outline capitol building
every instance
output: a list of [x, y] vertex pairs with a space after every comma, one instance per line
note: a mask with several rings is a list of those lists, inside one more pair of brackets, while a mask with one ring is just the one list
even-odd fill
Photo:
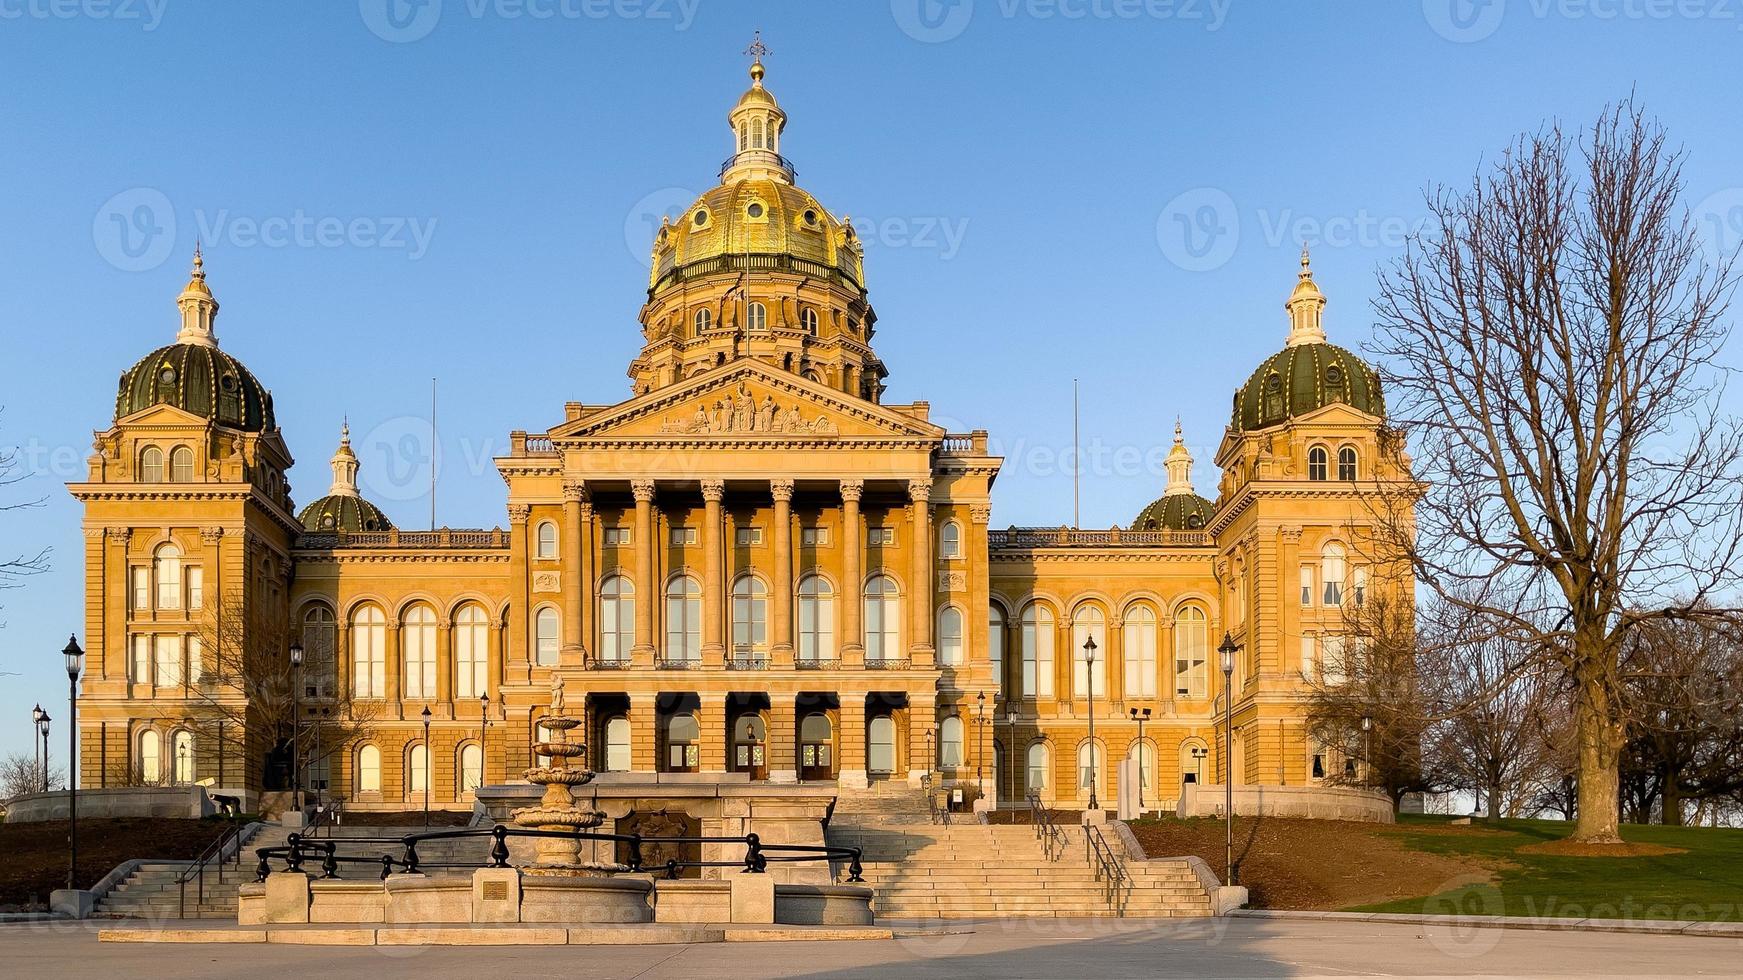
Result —
[[[1410, 588], [1373, 555], [1380, 514], [1398, 515], [1415, 493], [1402, 445], [1387, 425], [1379, 374], [1325, 335], [1325, 299], [1307, 261], [1279, 275], [1278, 352], [1255, 368], [1230, 366], [1231, 414], [1215, 456], [1216, 484], [1199, 490], [1179, 426], [1155, 432], [1173, 445], [1158, 498], [1123, 526], [1101, 529], [999, 527], [992, 494], [1001, 466], [985, 431], [946, 432], [925, 402], [893, 402], [856, 229], [796, 184], [784, 149], [788, 120], [758, 64], [729, 115], [731, 152], [716, 185], [657, 231], [627, 400], [571, 400], [514, 434], [496, 465], [507, 489], [499, 529], [401, 530], [359, 491], [359, 462], [342, 427], [325, 496], [293, 502], [272, 391], [217, 338], [218, 301], [200, 255], [179, 297], [179, 331], [119, 375], [112, 421], [97, 433], [87, 479], [69, 487], [83, 506], [88, 672], [79, 703], [80, 785], [200, 784], [259, 803], [294, 781], [351, 809], [469, 808], [478, 786], [513, 781], [530, 765], [557, 678], [597, 771], [824, 785], [843, 796], [890, 782], [940, 787], [1019, 806], [1028, 794], [1069, 809], [1116, 798], [1120, 773], [1140, 772], [1147, 803], [1169, 807], [1188, 783], [1222, 783], [1226, 745], [1235, 784], [1307, 786], [1342, 775], [1342, 757], [1310, 736], [1304, 708], [1313, 685], [1338, 680], [1355, 617], [1381, 590]], [[1225, 637], [1235, 652], [1228, 684], [1219, 660]], [[288, 748], [291, 728], [304, 732], [294, 765]], [[295, 644], [302, 666], [281, 671]]]

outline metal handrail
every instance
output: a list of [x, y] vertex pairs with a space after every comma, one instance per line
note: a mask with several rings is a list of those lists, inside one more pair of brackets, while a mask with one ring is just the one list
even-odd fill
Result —
[[[363, 838], [312, 839], [293, 833], [284, 846], [258, 849], [257, 880], [264, 881], [272, 872], [271, 859], [282, 859], [288, 872], [302, 872], [304, 863], [314, 856], [321, 858], [322, 878], [337, 879], [342, 863], [380, 865], [383, 880], [397, 869], [416, 874], [423, 868], [507, 868], [510, 854], [507, 838], [520, 837], [629, 844], [628, 874], [663, 870], [668, 878], [676, 878], [680, 867], [740, 867], [745, 873], [763, 873], [770, 862], [829, 861], [832, 873], [836, 861], [847, 861], [848, 882], [863, 882], [862, 848], [831, 845], [763, 844], [759, 835], [691, 837], [655, 837], [584, 831], [537, 830], [499, 825], [492, 828], [467, 829], [407, 835], [396, 842], [404, 849], [401, 857], [383, 853], [371, 855], [340, 854], [339, 845], [388, 843], [387, 839]], [[744, 844], [746, 857], [739, 861], [681, 861], [673, 859], [654, 865], [643, 864], [642, 847], [649, 844], [711, 844]], [[489, 864], [424, 864], [419, 860], [417, 845], [430, 841], [489, 837], [493, 840]]]
[[191, 881], [197, 882], [197, 904], [204, 905], [204, 885], [205, 869], [215, 862], [220, 869], [226, 862], [225, 850], [233, 841], [236, 845], [233, 854], [235, 867], [240, 868], [241, 864], [243, 826], [238, 818], [233, 818], [226, 830], [177, 876], [178, 893], [178, 918], [186, 918], [186, 884]]
[[1043, 805], [1037, 793], [1031, 790], [1027, 795], [1032, 824], [1035, 826], [1037, 839], [1041, 841], [1044, 852], [1049, 860], [1056, 861], [1062, 853], [1067, 842], [1064, 832], [1053, 820], [1051, 814]]
[[1104, 899], [1117, 914], [1123, 917], [1125, 910], [1125, 900], [1130, 889], [1130, 879], [1123, 860], [1112, 848], [1099, 826], [1094, 824], [1085, 824], [1086, 858], [1094, 867], [1097, 881], [1102, 883]]

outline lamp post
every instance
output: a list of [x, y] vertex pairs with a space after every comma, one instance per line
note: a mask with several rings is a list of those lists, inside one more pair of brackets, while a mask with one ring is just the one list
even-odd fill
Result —
[[40, 714], [37, 723], [37, 728], [41, 738], [41, 776], [42, 792], [47, 793], [49, 789], [49, 756], [48, 741], [50, 730], [51, 716], [45, 711]]
[[424, 823], [426, 831], [430, 826], [430, 793], [432, 753], [430, 739], [430, 727], [432, 714], [427, 703], [421, 713], [423, 728], [423, 746], [425, 750], [424, 775]]
[[1018, 712], [1014, 703], [1007, 701], [1006, 706], [1006, 719], [1010, 732], [1007, 744], [1007, 768], [1010, 772], [1010, 777], [1008, 782], [1009, 794], [1014, 800], [1016, 785], [1015, 773], [1017, 769], [1015, 729], [1018, 717]]
[[984, 774], [986, 696], [984, 690], [977, 695], [976, 717], [978, 734], [977, 745], [977, 793], [979, 798], [985, 799]]
[[[69, 636], [69, 642], [62, 652], [69, 681], [69, 707], [70, 711], [68, 731], [69, 757], [68, 789], [69, 793], [69, 863], [67, 889], [76, 889], [77, 861], [77, 740], [78, 736], [77, 713], [78, 682], [83, 670], [84, 652], [76, 641], [76, 636]], [[45, 726], [45, 752], [46, 748], [46, 730]]]
[[33, 732], [32, 736], [33, 750], [36, 756], [36, 765], [32, 772], [35, 773], [43, 771], [42, 747], [37, 742], [37, 733], [40, 728], [44, 714], [39, 702], [33, 707], [32, 716]]
[[1361, 729], [1364, 735], [1364, 770], [1363, 774], [1364, 783], [1371, 784], [1373, 768], [1372, 751], [1372, 735], [1373, 719], [1371, 715], [1364, 714], [1361, 720]]
[[1232, 675], [1234, 667], [1234, 656], [1238, 649], [1230, 634], [1225, 633], [1225, 638], [1219, 648], [1222, 669], [1225, 679], [1223, 695], [1225, 704], [1225, 746], [1223, 776], [1225, 791], [1225, 884], [1233, 886], [1235, 878], [1232, 856], [1233, 822], [1232, 799]]
[[480, 693], [479, 698], [481, 713], [480, 742], [480, 762], [479, 785], [480, 789], [487, 783], [486, 778], [488, 763], [487, 734], [488, 730], [488, 716], [490, 704], [488, 693]]
[[292, 809], [298, 813], [302, 813], [301, 796], [301, 783], [299, 749], [301, 674], [304, 652], [300, 642], [293, 642], [289, 649], [289, 658], [293, 673], [291, 682], [293, 707], [290, 739], [291, 745], [291, 753]]
[[1194, 782], [1201, 783], [1203, 764], [1204, 759], [1208, 757], [1208, 750], [1200, 746], [1195, 745], [1190, 748], [1190, 754], [1194, 761], [1194, 777], [1201, 777]]
[[1130, 717], [1138, 724], [1137, 751], [1137, 759], [1139, 765], [1137, 808], [1141, 816], [1144, 809], [1143, 791], [1147, 770], [1145, 766], [1144, 754], [1146, 750], [1143, 732], [1143, 725], [1151, 716], [1151, 708], [1145, 707], [1141, 709], [1135, 707], [1130, 709]]
[[1099, 767], [1099, 753], [1095, 738], [1094, 723], [1095, 719], [1094, 708], [1095, 679], [1094, 668], [1096, 644], [1093, 636], [1088, 636], [1084, 644], [1086, 671], [1086, 684], [1088, 703], [1088, 736], [1091, 766], [1090, 767], [1088, 810], [1099, 809], [1097, 794], [1097, 779]]

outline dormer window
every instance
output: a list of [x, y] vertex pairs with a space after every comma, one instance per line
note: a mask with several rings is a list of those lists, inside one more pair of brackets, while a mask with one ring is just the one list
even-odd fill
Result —
[[1341, 481], [1352, 482], [1357, 479], [1357, 453], [1354, 447], [1346, 446], [1340, 449], [1338, 456], [1337, 478]]
[[753, 202], [748, 205], [746, 212], [748, 217], [752, 219], [760, 219], [764, 217], [765, 211], [764, 206], [759, 202]]
[[1328, 474], [1328, 456], [1324, 447], [1316, 446], [1310, 449], [1308, 456], [1308, 478], [1312, 481], [1326, 481]]
[[694, 327], [697, 334], [703, 333], [710, 329], [711, 325], [711, 313], [707, 308], [703, 308], [696, 311], [694, 318]]
[[818, 332], [818, 317], [816, 312], [813, 308], [807, 307], [800, 311], [800, 323], [803, 330], [809, 335], [816, 336]]
[[708, 224], [709, 218], [709, 212], [705, 209], [699, 209], [695, 214], [693, 218], [693, 223], [696, 228], [703, 228]]
[[767, 314], [766, 307], [761, 302], [753, 302], [748, 305], [747, 312], [747, 326], [750, 331], [763, 331], [767, 329]]

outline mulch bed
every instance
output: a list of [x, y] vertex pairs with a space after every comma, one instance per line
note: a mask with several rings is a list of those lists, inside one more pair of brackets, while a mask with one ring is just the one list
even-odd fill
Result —
[[1536, 854], [1569, 857], [1619, 858], [1634, 857], [1654, 857], [1688, 853], [1686, 849], [1646, 843], [1627, 843], [1605, 844], [1586, 843], [1567, 840], [1555, 840], [1521, 846], [1515, 850], [1522, 854]]
[[[193, 860], [226, 830], [226, 820], [123, 818], [118, 819], [81, 819], [78, 824], [79, 846], [78, 887], [89, 888], [124, 861], [132, 859]], [[0, 911], [32, 911], [46, 908], [50, 891], [66, 887], [69, 854], [67, 821], [50, 821], [20, 824], [0, 824]]]

